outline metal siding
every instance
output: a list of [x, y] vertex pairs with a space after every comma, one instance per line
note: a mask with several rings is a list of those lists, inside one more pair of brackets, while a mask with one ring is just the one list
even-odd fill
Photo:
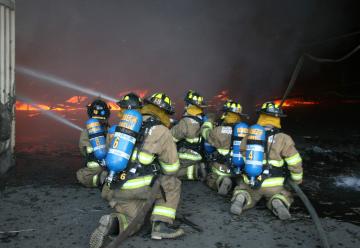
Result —
[[[13, 101], [15, 98], [15, 10], [10, 11], [10, 94]], [[14, 152], [15, 144], [15, 130], [16, 132], [15, 125], [15, 102], [13, 102], [14, 104], [12, 107], [13, 118], [12, 123], [11, 145], [12, 152]]]
[[[11, 116], [13, 117], [12, 122], [11, 135], [11, 139], [6, 140], [0, 142], [4, 142], [4, 144], [10, 144], [9, 149], [13, 152], [14, 151], [15, 141], [15, 99], [15, 11], [14, 9], [15, 5], [15, 1], [5, 0], [0, 0], [0, 102], [3, 104], [7, 104], [12, 110]], [[1, 172], [6, 171], [10, 165], [5, 164], [5, 167], [3, 166], [0, 167]]]
[[0, 6], [0, 84], [1, 82], [0, 89], [0, 95], [1, 93], [0, 99], [1, 103], [5, 103], [5, 79], [4, 75], [5, 71], [5, 67], [4, 62], [5, 64], [5, 58], [4, 54], [5, 50], [5, 36], [4, 32], [5, 24], [5, 8], [4, 6]]
[[9, 102], [10, 86], [10, 40], [10, 9], [6, 7], [5, 12], [5, 47], [4, 45], [5, 51], [5, 55], [4, 53], [5, 61], [4, 65], [5, 67], [5, 76], [4, 74], [5, 80], [5, 94], [4, 99], [5, 97], [5, 102]]

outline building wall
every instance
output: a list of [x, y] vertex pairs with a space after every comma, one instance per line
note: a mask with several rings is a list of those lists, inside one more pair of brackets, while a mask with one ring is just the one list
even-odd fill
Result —
[[14, 107], [15, 101], [15, 0], [0, 0], [0, 174], [5, 173], [14, 163], [13, 154], [15, 143], [15, 111]]

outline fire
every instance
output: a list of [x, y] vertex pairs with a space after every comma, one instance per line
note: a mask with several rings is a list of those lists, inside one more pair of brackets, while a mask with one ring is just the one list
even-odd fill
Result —
[[85, 96], [74, 96], [65, 101], [68, 103], [79, 104], [83, 102], [87, 99], [89, 98]]
[[[293, 99], [288, 99], [283, 103], [282, 107], [294, 107], [304, 105], [316, 105], [320, 103], [317, 101], [313, 101], [305, 100], [301, 98], [291, 98]], [[278, 100], [274, 100], [274, 103], [280, 105], [281, 101], [279, 98]]]
[[[41, 110], [50, 111], [85, 111], [85, 102], [92, 100], [85, 96], [76, 95], [69, 98], [63, 103], [57, 103], [53, 105], [46, 104], [42, 103], [36, 104], [30, 104], [20, 101], [16, 101], [16, 111], [37, 111]], [[138, 97], [144, 98], [147, 94], [149, 90], [143, 89], [137, 89], [135, 90], [125, 91], [118, 94], [119, 98], [124, 95], [128, 93], [133, 92], [140, 96]], [[114, 102], [106, 102], [112, 111], [117, 111], [121, 108]], [[30, 117], [38, 115], [36, 114], [29, 114]], [[84, 103], [83, 106], [80, 104]]]
[[208, 102], [208, 106], [211, 107], [215, 107], [215, 108], [220, 105], [224, 102], [228, 100], [229, 100], [229, 91], [227, 90], [221, 90], [218, 94], [211, 98]]

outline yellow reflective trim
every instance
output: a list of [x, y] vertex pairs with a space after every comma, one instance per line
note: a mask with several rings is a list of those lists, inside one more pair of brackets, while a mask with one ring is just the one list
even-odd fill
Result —
[[127, 229], [128, 225], [128, 222], [126, 216], [123, 214], [118, 214], [119, 218], [120, 216], [121, 223], [123, 227], [123, 230]]
[[291, 173], [291, 179], [294, 179], [292, 180], [297, 181], [302, 180], [303, 176], [303, 173], [295, 173], [291, 172], [290, 175]]
[[211, 122], [207, 121], [205, 122], [204, 122], [202, 126], [207, 128], [211, 128], [212, 129], [213, 128], [213, 124]]
[[280, 194], [276, 194], [272, 196], [269, 202], [270, 202], [271, 204], [272, 200], [277, 199], [281, 200], [286, 206], [288, 208], [289, 208], [291, 204], [290, 203], [287, 198], [288, 197], [283, 196], [285, 195]]
[[168, 218], [175, 219], [176, 215], [176, 209], [166, 207], [162, 206], [155, 206], [152, 213], [154, 215], [158, 215], [168, 217]]
[[148, 175], [150, 176], [146, 176], [133, 179], [129, 180], [123, 185], [121, 189], [135, 189], [150, 185], [151, 182], [153, 177], [152, 175]]
[[167, 96], [164, 100], [166, 103], [171, 104], [171, 102], [169, 98]]
[[[272, 177], [264, 180], [261, 186], [262, 187], [269, 187], [282, 186], [284, 183], [285, 178], [283, 177]], [[250, 184], [250, 181], [247, 175], [243, 174], [243, 179], [245, 184]]]
[[[282, 167], [284, 165], [284, 161], [282, 160], [268, 160], [268, 163], [273, 166], [278, 167]], [[267, 161], [265, 160], [263, 160], [263, 164], [266, 164]]]
[[197, 137], [195, 138], [186, 138], [186, 141], [190, 143], [199, 143], [201, 141], [201, 137]]
[[87, 162], [87, 167], [91, 169], [95, 169], [100, 167], [100, 165], [98, 163], [94, 161], [89, 161], [91, 162]]
[[137, 149], [134, 149], [131, 159], [133, 161], [135, 161], [137, 157]]
[[86, 149], [86, 151], [88, 154], [93, 152], [94, 151], [93, 147], [91, 147], [87, 146]]
[[160, 162], [161, 167], [163, 168], [165, 172], [174, 172], [178, 171], [178, 170], [180, 166], [179, 160], [178, 159], [175, 163], [171, 164], [165, 163], [161, 161]]
[[179, 158], [185, 160], [198, 161], [202, 160], [202, 156], [200, 154], [194, 155], [196, 154], [186, 153], [179, 153]]
[[194, 166], [193, 165], [188, 167], [187, 168], [187, 178], [193, 180], [194, 178]]
[[230, 173], [223, 172], [219, 170], [213, 166], [211, 168], [212, 172], [220, 176], [230, 176]]
[[303, 161], [302, 160], [302, 159], [299, 153], [296, 153], [296, 154], [290, 157], [286, 158], [285, 159], [285, 160], [289, 166], [292, 166], [297, 164]]
[[139, 161], [142, 165], [143, 164], [147, 165], [153, 162], [155, 158], [156, 157], [152, 154], [151, 154], [144, 152], [140, 152], [138, 156]]
[[222, 155], [228, 155], [230, 151], [229, 149], [224, 149], [218, 148], [217, 151]]
[[98, 184], [97, 185], [98, 179], [98, 175], [94, 175], [96, 176], [93, 176], [92, 181], [93, 186], [95, 186], [95, 188]]
[[283, 177], [272, 177], [274, 178], [269, 178], [264, 180], [261, 187], [269, 187], [282, 186], [284, 183], [285, 178]]

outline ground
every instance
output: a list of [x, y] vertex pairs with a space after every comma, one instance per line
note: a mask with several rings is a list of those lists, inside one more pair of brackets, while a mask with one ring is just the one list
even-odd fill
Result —
[[[99, 189], [87, 189], [76, 183], [75, 172], [81, 163], [78, 155], [61, 153], [49, 157], [39, 153], [37, 158], [29, 160], [28, 155], [18, 155], [18, 164], [7, 176], [2, 178], [1, 188], [0, 223], [0, 232], [6, 232], [16, 230], [24, 230], [17, 234], [0, 234], [0, 247], [14, 248], [22, 247], [88, 247], [89, 236], [97, 225], [99, 218], [103, 215], [112, 211], [101, 198]], [[252, 210], [247, 211], [240, 217], [234, 217], [229, 213], [230, 199], [219, 196], [200, 182], [183, 182], [182, 198], [179, 213], [187, 216], [190, 220], [203, 228], [203, 232], [199, 232], [182, 223], [187, 235], [176, 240], [154, 241], [149, 237], [150, 226], [146, 225], [137, 235], [129, 238], [123, 243], [122, 247], [212, 247], [218, 248], [247, 247], [321, 247], [314, 225], [298, 200], [292, 210], [293, 214], [291, 221], [280, 221], [267, 210], [263, 204]], [[333, 247], [360, 247], [359, 226], [330, 218], [322, 218], [322, 223], [328, 235], [329, 240]], [[64, 159], [55, 161], [55, 157]]]

